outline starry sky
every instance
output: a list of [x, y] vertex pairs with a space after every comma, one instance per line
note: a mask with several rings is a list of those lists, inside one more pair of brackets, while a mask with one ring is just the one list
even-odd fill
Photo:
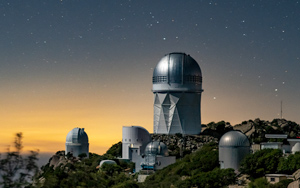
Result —
[[145, 127], [149, 132], [153, 132], [153, 114], [152, 73], [159, 60], [166, 54], [172, 52], [184, 52], [191, 55], [201, 66], [203, 77], [202, 110], [202, 123], [217, 122], [223, 120], [229, 122], [233, 125], [246, 120], [258, 118], [269, 120], [280, 117], [280, 102], [283, 101], [283, 118], [300, 123], [300, 89], [299, 85], [300, 77], [300, 2], [295, 0], [252, 0], [181, 0], [175, 1], [147, 0], [54, 0], [50, 1], [16, 0], [12, 1], [0, 0], [0, 124], [2, 129], [0, 133], [0, 151], [4, 151], [12, 143], [15, 132], [23, 132], [25, 149], [39, 149], [41, 153], [63, 150], [66, 134], [75, 127], [84, 127], [89, 137], [90, 151], [100, 154], [105, 152], [111, 145], [122, 140], [122, 125], [137, 125]]

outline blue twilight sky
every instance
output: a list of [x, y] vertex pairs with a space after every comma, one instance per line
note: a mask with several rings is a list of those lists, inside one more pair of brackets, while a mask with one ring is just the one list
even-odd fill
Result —
[[172, 52], [184, 52], [191, 55], [199, 64], [202, 70], [203, 78], [202, 111], [202, 123], [224, 120], [236, 124], [245, 120], [258, 118], [269, 120], [280, 117], [280, 101], [283, 100], [283, 118], [300, 123], [300, 89], [299, 85], [300, 77], [300, 2], [296, 0], [195, 0], [161, 1], [129, 0], [125, 1], [77, 0], [18, 0], [10, 1], [0, 0], [0, 123], [3, 129], [2, 139], [11, 138], [14, 132], [21, 131], [30, 138], [29, 145], [46, 142], [35, 147], [42, 148], [48, 144], [58, 147], [43, 149], [50, 152], [62, 147], [65, 137], [74, 126], [85, 127], [91, 141], [103, 143], [94, 148], [94, 152], [101, 151], [121, 139], [121, 130], [123, 125], [140, 125], [153, 132], [153, 97], [151, 91], [152, 72], [158, 61], [166, 54]]

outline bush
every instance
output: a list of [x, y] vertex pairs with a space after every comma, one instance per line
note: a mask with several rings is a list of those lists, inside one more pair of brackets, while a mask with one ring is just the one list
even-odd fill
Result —
[[282, 160], [282, 151], [278, 149], [264, 149], [248, 155], [241, 161], [240, 167], [240, 171], [241, 173], [250, 175], [253, 178], [257, 178], [262, 177], [266, 174], [275, 173], [277, 172], [277, 167], [279, 163], [280, 160]]

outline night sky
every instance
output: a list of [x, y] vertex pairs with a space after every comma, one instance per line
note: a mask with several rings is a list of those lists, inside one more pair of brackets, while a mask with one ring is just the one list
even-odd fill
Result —
[[0, 0], [0, 123], [1, 127], [0, 138], [0, 151], [4, 151], [8, 145], [12, 145], [14, 133], [23, 132], [25, 149], [40, 149], [40, 152], [55, 152], [64, 148], [66, 134], [75, 127], [84, 127], [89, 136], [90, 151], [101, 154], [114, 143], [121, 141], [123, 125], [137, 125], [145, 127], [149, 132], [153, 132], [153, 113], [152, 72], [159, 60], [166, 54], [172, 52], [184, 52], [191, 55], [201, 66], [203, 77], [202, 110], [202, 123], [217, 122], [223, 120], [234, 125], [245, 120], [258, 118], [271, 121], [275, 118], [280, 118], [280, 102], [283, 101], [283, 118], [300, 123], [300, 89], [299, 85], [300, 77], [300, 2], [293, 0], [254, 1], [242, 0], [203, 0], [153, 1], [137, 0], [122, 1], [78, 0], [38, 0], [18, 0], [10, 1]]

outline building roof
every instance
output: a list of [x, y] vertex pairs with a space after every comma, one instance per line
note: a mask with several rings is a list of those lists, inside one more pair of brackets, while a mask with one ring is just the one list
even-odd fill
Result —
[[250, 143], [246, 135], [239, 131], [230, 131], [226, 133], [221, 137], [219, 144], [220, 147], [250, 147]]
[[100, 168], [103, 164], [117, 164], [115, 161], [111, 160], [102, 160], [99, 165]]
[[143, 131], [149, 134], [150, 136], [150, 134], [147, 129], [144, 128], [144, 127], [132, 125], [133, 126], [123, 126], [123, 128], [128, 129], [138, 129]]
[[300, 139], [299, 138], [295, 138], [293, 139], [292, 137], [291, 139], [287, 139], [287, 141], [292, 142], [300, 142]]
[[292, 175], [284, 174], [265, 174], [266, 177], [283, 177], [292, 178], [293, 176]]
[[281, 145], [284, 143], [282, 142], [262, 142], [261, 145]]
[[149, 143], [148, 143], [145, 149], [145, 154], [148, 155], [155, 155], [166, 156], [168, 155], [168, 151], [167, 147], [163, 142], [157, 141], [153, 141]]
[[286, 139], [287, 137], [287, 135], [285, 134], [265, 134], [265, 138], [276, 138], [281, 139], [279, 138], [283, 139]]
[[66, 143], [72, 143], [77, 144], [77, 143], [79, 144], [88, 143], [88, 136], [84, 130], [84, 128], [77, 128], [79, 127], [72, 129], [67, 135], [66, 139]]
[[198, 64], [191, 56], [184, 53], [178, 52], [173, 52], [175, 53], [170, 53], [164, 56], [158, 63], [153, 72], [153, 91], [165, 91], [174, 90], [195, 91], [202, 92], [202, 73], [200, 68]]

